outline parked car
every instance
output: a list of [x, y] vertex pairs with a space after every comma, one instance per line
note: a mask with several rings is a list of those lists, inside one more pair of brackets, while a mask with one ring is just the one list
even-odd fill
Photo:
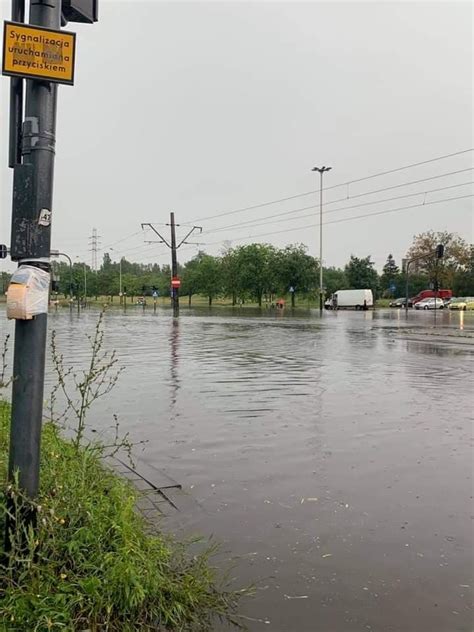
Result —
[[[406, 298], [399, 298], [389, 303], [389, 307], [398, 308], [404, 308], [406, 304]], [[411, 299], [408, 299], [408, 307], [412, 307], [412, 303]]]
[[428, 298], [417, 302], [414, 306], [417, 311], [421, 309], [425, 310], [436, 309], [444, 309], [444, 301], [440, 298]]
[[420, 301], [428, 298], [432, 298], [437, 297], [444, 300], [452, 297], [452, 290], [446, 289], [440, 289], [436, 292], [433, 290], [424, 290], [422, 291], [411, 299], [413, 305]]
[[474, 298], [470, 297], [460, 297], [452, 299], [452, 300], [448, 306], [450, 310], [466, 310], [467, 308], [468, 303], [473, 302]]
[[474, 298], [469, 298], [466, 302], [466, 309], [469, 310], [474, 310]]
[[371, 289], [353, 289], [351, 290], [339, 290], [332, 295], [325, 303], [325, 308], [334, 310], [343, 309], [354, 309], [359, 310], [371, 308], [373, 307], [373, 295]]

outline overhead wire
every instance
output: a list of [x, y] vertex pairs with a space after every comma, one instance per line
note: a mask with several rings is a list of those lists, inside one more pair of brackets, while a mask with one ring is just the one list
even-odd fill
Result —
[[[420, 166], [472, 152], [473, 148], [463, 150], [395, 168], [323, 188], [327, 191], [354, 184]], [[329, 201], [324, 204], [324, 207], [340, 202], [372, 195], [386, 191], [409, 186], [474, 170], [471, 167], [394, 185], [360, 193]], [[216, 228], [206, 232], [210, 234], [223, 231], [230, 228], [240, 229], [251, 225], [255, 227], [266, 224], [266, 220], [293, 214], [316, 208], [318, 204], [292, 209], [261, 218], [257, 218], [222, 227]], [[318, 193], [319, 189], [314, 190], [245, 207], [232, 210], [193, 220], [192, 223], [226, 216], [272, 205]], [[325, 211], [326, 214], [332, 212], [339, 212], [363, 206], [391, 201], [408, 197], [430, 193], [466, 185], [471, 183], [459, 184], [423, 192], [414, 193], [387, 199], [374, 201]], [[102, 251], [109, 249], [116, 245], [139, 235], [143, 231], [139, 230], [124, 236], [101, 247]], [[144, 244], [121, 251], [122, 253], [145, 252], [148, 248], [143, 248]], [[391, 209], [385, 211], [366, 215], [375, 215], [393, 212], [398, 209]], [[337, 222], [360, 218], [365, 216], [354, 216], [340, 220], [336, 220]], [[261, 236], [283, 232], [289, 230], [298, 230], [298, 228], [284, 230], [271, 233], [265, 233]], [[302, 219], [309, 216], [292, 217], [291, 219]], [[399, 210], [407, 208], [413, 208], [420, 205], [413, 205], [409, 207], [403, 207]], [[467, 195], [460, 198], [449, 198], [452, 199], [461, 199]], [[424, 204], [438, 203], [437, 201]], [[199, 244], [203, 246], [212, 244]], [[322, 222], [326, 223], [336, 223], [334, 222]]]
[[[411, 168], [435, 162], [474, 151], [474, 147], [464, 150], [447, 154], [423, 161], [416, 162], [393, 169], [380, 172], [326, 187], [323, 187], [325, 191], [331, 190], [345, 186], [348, 186], [371, 179], [398, 172]], [[289, 196], [260, 203], [253, 205], [231, 210], [191, 220], [191, 222], [201, 222], [206, 220], [238, 213], [263, 207], [283, 202], [318, 193], [319, 189], [309, 191]]]
[[[434, 204], [453, 201], [463, 199], [470, 198], [474, 196], [473, 194], [463, 196], [459, 196], [412, 205], [370, 213], [333, 220], [324, 223], [321, 225], [326, 225], [345, 222], [359, 219], [372, 217], [426, 206]], [[319, 227], [321, 223], [314, 223], [286, 229], [253, 235], [235, 239], [225, 239], [209, 243], [206, 245], [214, 245], [222, 243], [226, 241], [232, 242], [279, 234], [310, 228]]]
[[[281, 222], [302, 219], [313, 216], [311, 214], [294, 216], [294, 213], [316, 208], [320, 208], [318, 204], [313, 205], [264, 217], [246, 221], [206, 231], [205, 235], [213, 234], [217, 232], [221, 232], [232, 228], [237, 230], [244, 229], [250, 226], [254, 227]], [[406, 198], [419, 196], [451, 189], [474, 184], [474, 180], [466, 182], [430, 190], [407, 194], [379, 200], [375, 200], [328, 210], [323, 212], [324, 216], [330, 213], [341, 212], [359, 207], [374, 205]], [[292, 216], [286, 219], [279, 219], [268, 222], [262, 220], [272, 219], [276, 217], [280, 217], [288, 214], [292, 214]], [[323, 203], [323, 208], [328, 205]]]

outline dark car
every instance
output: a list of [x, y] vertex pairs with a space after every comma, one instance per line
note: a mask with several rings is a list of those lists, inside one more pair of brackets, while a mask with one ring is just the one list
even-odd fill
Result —
[[[389, 306], [395, 308], [404, 308], [406, 305], [406, 298], [399, 298], [389, 303]], [[408, 301], [408, 307], [412, 307], [412, 302], [410, 298]]]

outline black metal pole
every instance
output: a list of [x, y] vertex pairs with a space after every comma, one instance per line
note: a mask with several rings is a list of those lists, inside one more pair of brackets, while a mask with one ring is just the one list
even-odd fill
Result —
[[[23, 79], [19, 77], [12, 77], [10, 81], [10, 100], [9, 123], [9, 167], [14, 168], [14, 165], [21, 163], [21, 144], [23, 112]], [[13, 22], [24, 22], [25, 14], [25, 0], [12, 0], [12, 9], [11, 14]]]
[[[172, 278], [176, 278], [178, 274], [177, 252], [176, 241], [175, 221], [173, 211], [170, 214], [171, 238], [172, 269]], [[179, 288], [175, 287], [172, 287], [172, 294], [173, 316], [178, 318], [179, 314]]]
[[406, 319], [408, 316], [408, 310], [409, 290], [409, 269], [410, 261], [407, 261], [406, 266], [405, 272], [406, 274], [406, 298], [405, 311]]
[[70, 276], [69, 287], [69, 301], [70, 307], [72, 310], [73, 296], [73, 268], [72, 261], [69, 255], [65, 253], [61, 252], [55, 252], [56, 256], [63, 256], [68, 259], [69, 265]]
[[324, 171], [322, 169], [320, 172], [320, 224], [319, 228], [320, 246], [320, 255], [319, 286], [319, 306], [320, 314], [324, 313], [323, 312], [323, 251], [322, 253], [323, 245], [323, 214], [322, 210], [323, 206], [323, 175]]
[[[22, 139], [23, 164], [15, 165], [13, 201], [11, 247], [12, 259], [18, 261], [19, 265], [28, 264], [50, 272], [50, 253], [51, 231], [50, 219], [39, 224], [38, 219], [41, 209], [51, 212], [52, 208], [55, 143], [57, 86], [49, 81], [35, 80], [26, 80], [26, 103]], [[47, 313], [42, 313], [30, 320], [17, 320], [15, 328], [11, 430], [9, 464], [9, 478], [18, 470], [20, 487], [31, 497], [36, 497], [39, 485], [40, 441], [42, 420], [47, 322]], [[54, 29], [60, 28], [61, 0], [50, 0], [46, 3], [39, 0], [30, 0], [30, 23]]]

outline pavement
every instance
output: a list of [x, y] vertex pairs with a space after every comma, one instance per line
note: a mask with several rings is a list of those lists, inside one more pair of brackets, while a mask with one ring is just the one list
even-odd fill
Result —
[[157, 530], [163, 518], [169, 518], [179, 513], [195, 510], [197, 503], [191, 496], [184, 492], [180, 484], [168, 476], [165, 472], [146, 463], [134, 456], [132, 458], [133, 463], [124, 455], [105, 457], [105, 462], [115, 473], [129, 481], [139, 493], [136, 509], [146, 520], [152, 531]]

